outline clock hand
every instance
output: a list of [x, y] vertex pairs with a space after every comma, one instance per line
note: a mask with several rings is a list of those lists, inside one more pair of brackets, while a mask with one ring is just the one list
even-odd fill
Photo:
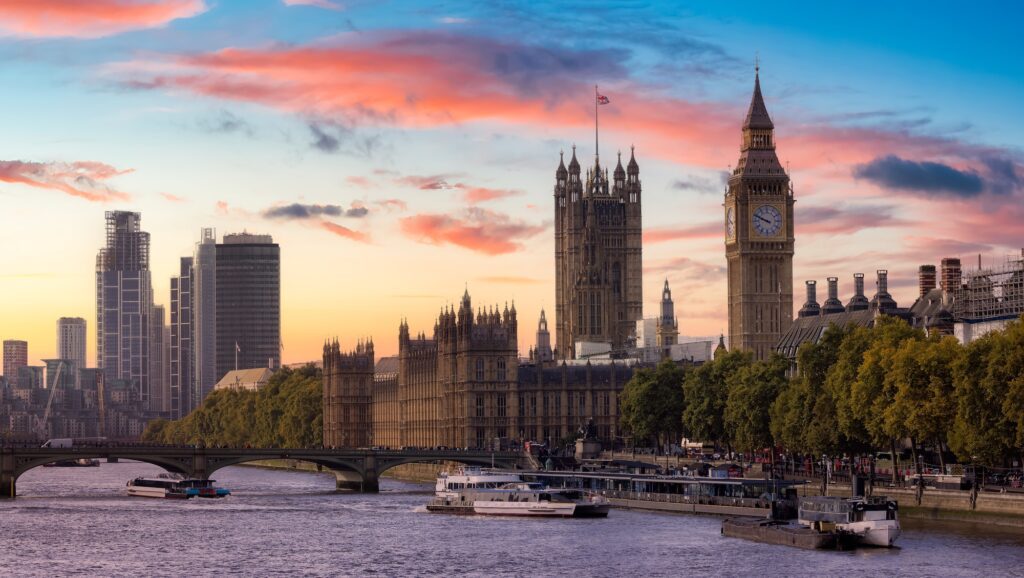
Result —
[[768, 224], [771, 224], [771, 221], [759, 215], [755, 214], [755, 217], [764, 222]]

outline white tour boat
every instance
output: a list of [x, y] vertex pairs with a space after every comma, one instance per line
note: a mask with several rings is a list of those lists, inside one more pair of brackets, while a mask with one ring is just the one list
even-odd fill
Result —
[[466, 467], [453, 474], [444, 473], [438, 479], [434, 498], [427, 505], [428, 511], [467, 514], [546, 517], [604, 517], [608, 515], [609, 503], [601, 496], [587, 494], [581, 490], [548, 488], [544, 484], [524, 481], [516, 474], [483, 471], [479, 468]]
[[830, 530], [833, 526], [835, 531], [853, 538], [862, 544], [891, 548], [901, 532], [898, 516], [898, 502], [882, 497], [860, 497], [848, 498], [819, 496], [801, 498], [799, 505], [798, 522], [817, 530]]
[[191, 480], [187, 480], [172, 474], [163, 473], [153, 477], [137, 477], [126, 484], [128, 496], [173, 499], [188, 499], [194, 495], [198, 495], [198, 491], [193, 489], [190, 485]]

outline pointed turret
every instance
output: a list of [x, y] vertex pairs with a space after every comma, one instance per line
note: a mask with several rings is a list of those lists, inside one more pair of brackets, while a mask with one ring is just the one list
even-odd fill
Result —
[[625, 176], [625, 170], [621, 162], [621, 152], [619, 152], [617, 165], [614, 171], [614, 177], [615, 181], [619, 181], [624, 180]]
[[630, 159], [627, 166], [627, 173], [630, 175], [638, 175], [639, 172], [639, 168], [635, 158], [635, 151], [633, 146], [631, 146], [631, 150]]
[[766, 107], [762, 94], [759, 82], [759, 69], [756, 69], [754, 90], [743, 127], [745, 129], [773, 129], [774, 126]]
[[564, 163], [564, 153], [560, 151], [560, 160], [558, 168], [556, 170], [556, 180], [563, 181], [567, 178], [568, 173]]
[[569, 173], [579, 175], [581, 168], [576, 156], [576, 147], [574, 144], [572, 147], [572, 156], [568, 168]]

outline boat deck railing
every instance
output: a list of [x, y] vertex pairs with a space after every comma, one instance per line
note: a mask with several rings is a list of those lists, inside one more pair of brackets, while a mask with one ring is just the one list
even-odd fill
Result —
[[771, 502], [755, 498], [728, 497], [718, 496], [693, 496], [681, 494], [672, 494], [614, 490], [591, 490], [591, 492], [608, 498], [656, 502], [718, 506], [726, 506], [765, 509], [771, 509]]

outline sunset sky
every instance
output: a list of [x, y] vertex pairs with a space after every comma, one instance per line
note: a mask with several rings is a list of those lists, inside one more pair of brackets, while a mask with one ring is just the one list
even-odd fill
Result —
[[957, 255], [970, 267], [1000, 263], [1024, 246], [1024, 61], [1020, 54], [1019, 26], [1024, 10], [1014, 3], [699, 3], [696, 7], [663, 3], [372, 2], [329, 0], [4, 0], [0, 4], [0, 203], [0, 338], [29, 340], [30, 364], [54, 354], [56, 318], [77, 315], [88, 319], [90, 361], [95, 353], [94, 267], [106, 210], [138, 210], [151, 239], [156, 303], [168, 304], [169, 277], [206, 227], [271, 234], [281, 246], [284, 362], [318, 359], [324, 338], [337, 336], [346, 348], [371, 335], [380, 356], [396, 352], [399, 320], [407, 316], [412, 331], [430, 332], [437, 312], [468, 288], [476, 305], [517, 304], [522, 355], [529, 349], [541, 307], [554, 311], [553, 187], [559, 153], [575, 145], [582, 165], [594, 163], [593, 85], [612, 101], [600, 109], [602, 162], [635, 144], [643, 187], [645, 315], [654, 316], [664, 278], [671, 282], [682, 335], [716, 335], [726, 327], [722, 199], [725, 171], [739, 159], [740, 128], [753, 86], [755, 55], [760, 57], [762, 88], [776, 127], [779, 158], [789, 165], [796, 195], [795, 300], [803, 303], [803, 280], [838, 276], [843, 301], [852, 293], [852, 273], [865, 272], [873, 294], [875, 269], [888, 268], [891, 291], [901, 306], [912, 304], [918, 265]]

